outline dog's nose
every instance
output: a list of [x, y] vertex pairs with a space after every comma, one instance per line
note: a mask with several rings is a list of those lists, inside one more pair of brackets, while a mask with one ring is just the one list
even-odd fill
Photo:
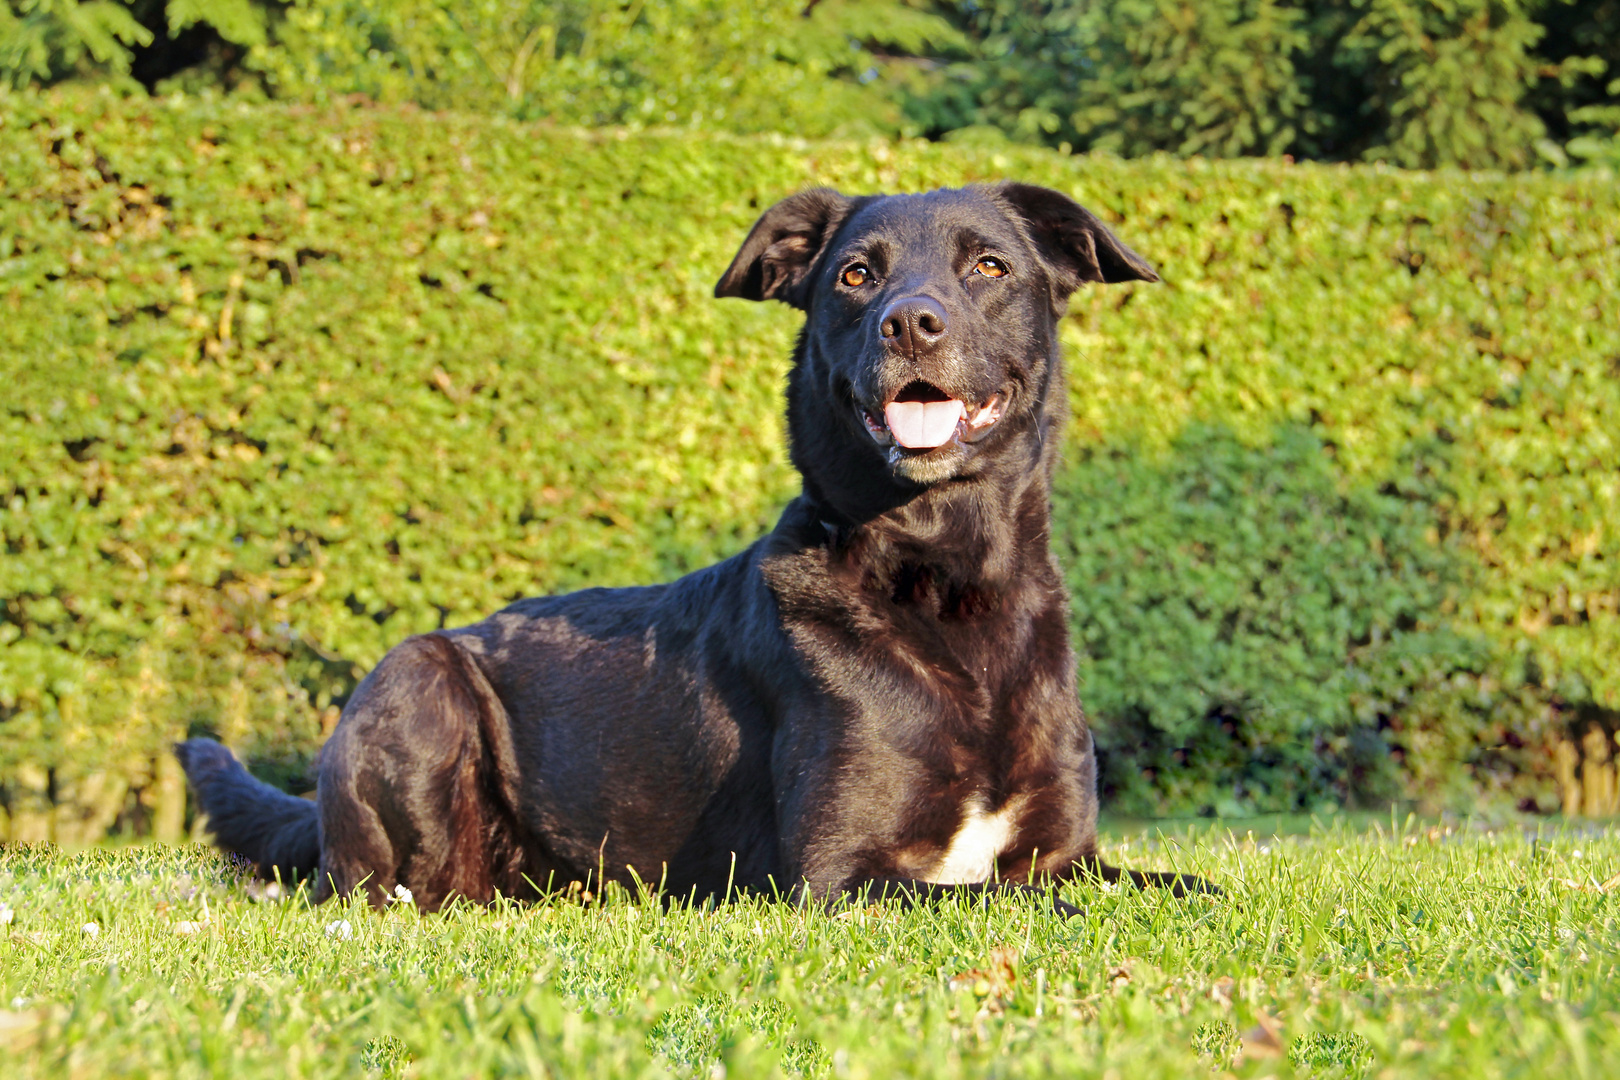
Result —
[[945, 310], [937, 301], [927, 297], [908, 297], [894, 301], [883, 313], [880, 324], [880, 337], [895, 344], [906, 354], [914, 354], [930, 350], [938, 345], [947, 334], [947, 318]]

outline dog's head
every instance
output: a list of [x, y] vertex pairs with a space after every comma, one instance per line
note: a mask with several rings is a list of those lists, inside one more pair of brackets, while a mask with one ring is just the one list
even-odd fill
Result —
[[778, 202], [759, 219], [715, 289], [716, 296], [783, 300], [807, 313], [789, 389], [789, 422], [795, 462], [815, 492], [853, 516], [927, 486], [980, 475], [1011, 454], [1028, 463], [1013, 447], [1042, 446], [1048, 422], [1047, 397], [1057, 371], [1056, 327], [1069, 295], [1084, 282], [1157, 281], [1155, 271], [1090, 213], [1062, 193], [1029, 185], [1007, 183], [910, 195], [851, 197], [820, 188]]

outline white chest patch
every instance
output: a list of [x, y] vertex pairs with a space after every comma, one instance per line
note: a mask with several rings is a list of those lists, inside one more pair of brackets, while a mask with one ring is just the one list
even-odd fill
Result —
[[921, 880], [941, 884], [965, 884], [986, 882], [992, 877], [998, 856], [1009, 849], [1016, 837], [1016, 816], [1021, 807], [1021, 800], [1014, 799], [993, 814], [988, 812], [983, 797], [975, 796], [968, 799], [964, 807], [964, 818], [946, 850], [934, 866], [919, 876]]

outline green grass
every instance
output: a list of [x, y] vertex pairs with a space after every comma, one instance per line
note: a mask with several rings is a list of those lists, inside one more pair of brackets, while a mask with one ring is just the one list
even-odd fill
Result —
[[1228, 890], [1224, 898], [1179, 901], [1157, 892], [1069, 888], [1089, 913], [1064, 923], [1033, 902], [902, 911], [886, 906], [835, 913], [756, 901], [698, 910], [610, 893], [603, 903], [569, 899], [419, 917], [404, 903], [379, 914], [357, 906], [264, 900], [232, 864], [204, 848], [145, 846], [77, 852], [17, 846], [0, 851], [0, 902], [13, 913], [0, 938], [0, 1058], [5, 1076], [789, 1076], [1199, 1076], [1227, 1070], [1239, 1076], [1620, 1076], [1620, 887], [1600, 887], [1620, 871], [1620, 830], [1564, 827], [1459, 828], [1388, 820], [1258, 833], [1206, 826], [1166, 836], [1115, 825], [1105, 855], [1130, 866], [1203, 872]]

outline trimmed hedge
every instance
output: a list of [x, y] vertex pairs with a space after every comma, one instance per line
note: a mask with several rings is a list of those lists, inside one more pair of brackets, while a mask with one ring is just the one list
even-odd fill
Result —
[[761, 208], [796, 188], [911, 189], [1012, 176], [1072, 191], [1161, 267], [1167, 284], [1082, 292], [1066, 321], [1073, 415], [1056, 504], [1057, 544], [1074, 588], [1084, 687], [1118, 809], [1239, 812], [1417, 795], [1440, 801], [1495, 790], [1552, 803], [1553, 747], [1575, 715], [1611, 726], [1620, 704], [1620, 311], [1620, 188], [1612, 178], [1428, 174], [1357, 168], [1065, 157], [1039, 150], [562, 129], [402, 109], [290, 107], [66, 92], [0, 98], [0, 360], [9, 389], [0, 420], [0, 780], [11, 838], [179, 828], [179, 788], [163, 749], [186, 732], [213, 731], [294, 788], [358, 676], [407, 633], [474, 620], [520, 594], [667, 579], [736, 551], [765, 529], [797, 485], [784, 453], [779, 391], [798, 315], [782, 307], [713, 301], [710, 286]]

